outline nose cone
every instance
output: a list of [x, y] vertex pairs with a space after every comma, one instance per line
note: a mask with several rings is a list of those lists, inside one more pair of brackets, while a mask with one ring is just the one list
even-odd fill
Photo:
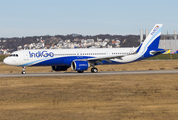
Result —
[[3, 63], [7, 64], [8, 66], [10, 62], [11, 61], [7, 58], [5, 58], [3, 61]]
[[15, 60], [13, 60], [8, 57], [4, 59], [3, 62], [4, 63], [8, 65], [16, 65], [15, 62]]

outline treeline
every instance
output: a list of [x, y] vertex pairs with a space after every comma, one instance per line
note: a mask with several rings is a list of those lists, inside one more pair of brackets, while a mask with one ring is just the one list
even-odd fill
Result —
[[124, 36], [120, 35], [111, 35], [107, 34], [103, 35], [87, 36], [80, 35], [76, 34], [72, 34], [68, 35], [61, 35], [49, 36], [51, 35], [41, 36], [25, 37], [17, 38], [19, 37], [9, 38], [1, 38], [0, 41], [0, 49], [9, 49], [11, 51], [16, 51], [18, 46], [22, 46], [26, 44], [34, 43], [38, 43], [41, 39], [44, 40], [45, 40], [45, 45], [51, 45], [58, 42], [58, 41], [63, 40], [70, 39], [72, 43], [74, 39], [94, 39], [96, 42], [97, 38], [98, 38], [103, 40], [107, 38], [108, 40], [109, 38], [111, 43], [112, 42], [111, 40], [115, 39], [120, 40], [120, 47], [135, 47], [139, 46], [139, 35], [128, 35]]

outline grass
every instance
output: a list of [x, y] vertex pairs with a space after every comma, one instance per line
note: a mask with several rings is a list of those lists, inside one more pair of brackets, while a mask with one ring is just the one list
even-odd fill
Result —
[[[178, 60], [174, 60], [166, 61], [167, 60], [163, 61], [156, 60], [152, 61], [140, 61], [127, 64], [108, 65], [103, 65], [95, 66], [98, 68], [99, 72], [102, 71], [127, 71], [144, 70], [169, 70], [178, 69]], [[21, 73], [22, 69], [21, 67], [17, 67], [9, 66], [4, 64], [0, 64], [0, 73]], [[45, 66], [47, 67], [27, 67], [26, 70], [27, 73], [46, 72], [52, 72], [52, 70], [50, 66]], [[67, 71], [68, 72], [73, 72], [70, 67]], [[90, 71], [90, 68], [87, 70]], [[63, 72], [65, 71], [60, 71]]]
[[40, 77], [18, 78], [0, 78], [0, 119], [9, 120], [20, 120], [18, 119], [32, 120], [36, 119], [41, 120], [83, 120], [126, 120], [130, 119], [139, 120], [176, 120], [178, 117], [178, 101], [177, 103], [178, 95], [178, 74], [171, 74], [157, 75], [125, 75], [91, 76], [53, 77]]
[[[158, 75], [155, 74], [151, 75], [109, 75], [99, 76], [101, 75], [93, 76], [77, 76], [39, 77], [10, 78], [0, 78], [0, 120], [20, 120], [18, 119], [33, 120], [35, 119], [40, 120], [78, 120], [129, 120], [127, 119], [135, 120], [176, 120], [178, 117], [178, 74], [160, 74]], [[155, 60], [153, 61], [141, 61], [127, 64], [115, 65], [110, 65], [96, 66], [101, 71], [120, 71], [143, 70], [167, 70], [178, 69], [178, 60], [163, 61]], [[18, 67], [8, 66], [4, 64], [0, 64], [0, 73], [21, 73], [22, 68]], [[27, 67], [27, 73], [42, 72], [51, 72], [51, 67]], [[67, 70], [71, 73], [71, 68]]]
[[0, 55], [0, 62], [4, 62], [3, 61], [6, 56], [4, 55]]
[[148, 60], [167, 60], [178, 59], [178, 54], [161, 54], [147, 59]]

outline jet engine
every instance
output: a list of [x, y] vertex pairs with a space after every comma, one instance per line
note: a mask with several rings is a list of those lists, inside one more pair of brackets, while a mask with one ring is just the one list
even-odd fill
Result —
[[83, 71], [87, 70], [90, 66], [91, 65], [87, 62], [89, 61], [73, 61], [71, 64], [71, 66], [72, 70], [77, 71]]

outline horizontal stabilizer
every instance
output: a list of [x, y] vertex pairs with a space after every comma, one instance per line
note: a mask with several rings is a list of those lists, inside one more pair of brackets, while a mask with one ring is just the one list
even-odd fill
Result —
[[149, 52], [151, 53], [149, 54], [154, 55], [158, 53], [163, 53], [167, 50], [163, 49], [156, 49], [158, 50], [153, 50]]

